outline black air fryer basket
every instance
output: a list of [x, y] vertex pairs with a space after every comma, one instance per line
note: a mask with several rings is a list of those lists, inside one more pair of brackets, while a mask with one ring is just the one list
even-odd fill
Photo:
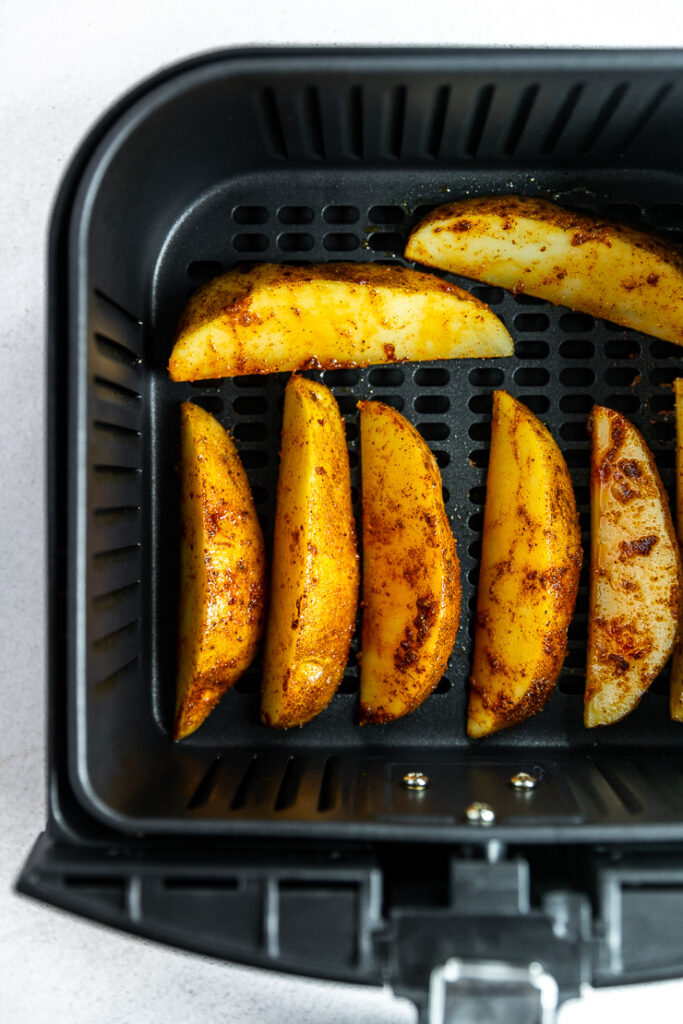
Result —
[[[179, 403], [189, 398], [214, 413], [235, 436], [267, 538], [272, 532], [284, 375], [172, 384], [165, 371], [181, 306], [202, 281], [243, 261], [374, 260], [400, 264], [408, 231], [427, 210], [453, 198], [491, 193], [541, 195], [574, 209], [656, 228], [675, 244], [683, 237], [683, 52], [261, 50], [212, 54], [172, 69], [138, 88], [101, 120], [76, 157], [56, 203], [50, 246], [49, 508], [50, 568], [49, 820], [19, 881], [22, 891], [127, 930], [236, 961], [334, 979], [391, 985], [438, 1021], [476, 1012], [478, 998], [507, 1000], [508, 1019], [539, 1019], [586, 981], [598, 985], [683, 975], [683, 727], [669, 722], [666, 671], [625, 722], [595, 733], [582, 727], [587, 598], [585, 569], [562, 678], [542, 714], [476, 744], [465, 739], [465, 706], [494, 388], [504, 387], [536, 412], [559, 440], [572, 474], [583, 524], [588, 524], [589, 445], [585, 420], [594, 401], [622, 411], [643, 431], [672, 496], [675, 451], [672, 382], [683, 370], [676, 346], [529, 297], [455, 278], [491, 306], [515, 336], [514, 358], [407, 364], [312, 373], [330, 385], [346, 417], [355, 498], [359, 484], [357, 400], [373, 396], [402, 410], [426, 438], [440, 466], [462, 566], [463, 620], [445, 678], [417, 712], [388, 726], [357, 727], [358, 669], [354, 654], [330, 708], [304, 729], [280, 733], [259, 724], [259, 665], [248, 672], [195, 735], [176, 745], [168, 738], [174, 693], [179, 541]], [[525, 770], [538, 780], [532, 790], [516, 789], [510, 779]], [[429, 776], [425, 790], [405, 788], [408, 771]]]

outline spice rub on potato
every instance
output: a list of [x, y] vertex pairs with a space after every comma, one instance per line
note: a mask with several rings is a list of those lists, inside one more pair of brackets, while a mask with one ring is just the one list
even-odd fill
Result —
[[506, 356], [513, 354], [513, 343], [507, 330], [490, 308], [466, 291], [434, 275], [397, 266], [335, 262], [313, 266], [258, 265], [249, 270], [232, 270], [207, 283], [192, 297], [182, 313], [169, 365], [172, 380], [191, 380], [273, 372], [362, 366], [411, 360]]
[[488, 470], [467, 730], [470, 738], [482, 737], [520, 722], [540, 710], [551, 693], [561, 669], [566, 652], [567, 630], [575, 607], [582, 556], [579, 525], [572, 483], [564, 458], [549, 431], [527, 407], [502, 390], [494, 392], [491, 450]]
[[597, 405], [592, 412], [589, 427], [592, 438], [591, 504], [591, 557], [587, 663], [584, 720], [587, 728], [618, 722], [635, 708], [672, 653], [678, 629], [681, 599], [681, 560], [667, 498], [652, 455], [639, 431], [619, 413]]
[[392, 407], [376, 401], [360, 402], [363, 528], [363, 604], [360, 724], [390, 722], [415, 710], [432, 691], [441, 678], [454, 645], [461, 607], [460, 567], [454, 537], [444, 508], [441, 477], [435, 458], [417, 430]]
[[683, 255], [649, 232], [569, 211], [543, 199], [505, 195], [464, 200], [435, 209], [414, 228], [405, 251], [406, 257], [417, 262], [562, 305], [683, 345]]

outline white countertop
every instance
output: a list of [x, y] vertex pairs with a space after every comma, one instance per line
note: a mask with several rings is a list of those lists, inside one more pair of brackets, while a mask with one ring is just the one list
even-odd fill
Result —
[[[385, 992], [302, 980], [233, 966], [173, 950], [103, 928], [15, 895], [10, 888], [45, 819], [44, 766], [44, 402], [45, 238], [51, 203], [68, 159], [92, 122], [125, 90], [164, 65], [202, 50], [255, 43], [320, 43], [683, 46], [683, 16], [680, 0], [646, 4], [632, 0], [575, 0], [568, 9], [535, 0], [520, 5], [482, 0], [469, 4], [431, 0], [385, 3], [349, 0], [332, 5], [313, 0], [207, 4], [199, 0], [121, 0], [116, 6], [85, 0], [4, 0], [0, 5], [0, 223], [1, 289], [4, 311], [0, 333], [0, 406], [3, 418], [3, 441], [0, 445], [0, 624], [0, 691], [3, 728], [0, 765], [0, 1024], [158, 1024], [403, 1024], [414, 1020], [414, 1009]], [[681, 1019], [683, 981], [629, 990], [594, 993], [562, 1010], [562, 1023], [618, 1019], [625, 1024], [647, 1017], [663, 1022]]]

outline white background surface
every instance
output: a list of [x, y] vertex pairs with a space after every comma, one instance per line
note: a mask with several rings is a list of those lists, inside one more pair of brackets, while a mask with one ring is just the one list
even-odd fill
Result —
[[[0, 322], [0, 408], [2, 412], [0, 471], [0, 724], [0, 1024], [196, 1024], [407, 1024], [415, 1019], [412, 1008], [387, 993], [292, 979], [201, 959], [110, 931], [14, 895], [9, 888], [44, 821], [44, 355], [45, 235], [51, 202], [67, 160], [90, 125], [122, 92], [163, 65], [205, 49], [251, 43], [320, 43], [683, 46], [683, 8], [680, 1], [574, 0], [570, 5], [459, 0], [380, 3], [363, 0], [269, 2], [120, 0], [117, 5], [89, 0], [0, 0], [0, 291], [3, 313]], [[662, 1023], [683, 1018], [682, 982], [594, 994], [562, 1011], [562, 1024], [592, 1024], [606, 1018], [629, 1024], [648, 1018]]]

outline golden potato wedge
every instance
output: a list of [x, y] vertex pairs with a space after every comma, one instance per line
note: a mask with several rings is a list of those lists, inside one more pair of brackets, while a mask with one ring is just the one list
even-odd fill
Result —
[[[676, 451], [676, 526], [679, 544], [679, 550], [683, 542], [683, 378], [679, 378], [674, 381], [677, 446]], [[683, 721], [683, 621], [679, 621], [679, 628], [677, 641], [675, 645], [671, 669], [670, 698], [670, 710], [672, 719], [676, 721]]]
[[443, 504], [441, 475], [433, 455], [416, 429], [393, 408], [375, 401], [359, 403], [361, 430], [363, 533], [363, 604], [360, 724], [389, 722], [415, 710], [438, 684], [452, 651], [458, 627], [461, 601], [460, 570], [454, 537]]
[[520, 722], [540, 710], [551, 693], [561, 669], [566, 650], [567, 630], [575, 607], [582, 558], [580, 531], [572, 483], [565, 461], [550, 432], [527, 407], [503, 391], [494, 391], [492, 433], [485, 506], [467, 730], [470, 737], [479, 738]]
[[666, 496], [652, 455], [639, 431], [619, 413], [597, 405], [592, 412], [589, 427], [592, 437], [591, 504], [591, 564], [584, 724], [589, 728], [618, 722], [634, 709], [671, 654], [677, 634], [681, 596], [681, 559]]
[[327, 387], [294, 375], [286, 387], [274, 538], [271, 598], [266, 638], [262, 690], [262, 721], [280, 729], [306, 723], [328, 706], [338, 686], [346, 666], [355, 625], [359, 580], [359, 570], [355, 525], [352, 509], [349, 463], [344, 426], [337, 403]]
[[416, 226], [406, 246], [406, 258], [428, 265], [563, 305], [683, 345], [683, 256], [647, 232], [567, 211], [545, 200], [515, 196], [496, 196], [464, 200], [435, 209]]
[[168, 369], [173, 380], [189, 380], [302, 369], [359, 366], [400, 361], [512, 355], [513, 345], [507, 330], [488, 307], [463, 290], [439, 278], [400, 267], [371, 264], [331, 263], [317, 266], [299, 267], [264, 264], [247, 271], [233, 270], [207, 283], [191, 298], [182, 315]]
[[180, 606], [177, 693], [174, 739], [182, 739], [200, 726], [227, 689], [234, 684], [254, 658], [262, 630], [265, 610], [265, 559], [263, 539], [246, 474], [231, 438], [214, 417], [198, 406], [185, 401], [181, 406], [181, 521]]

